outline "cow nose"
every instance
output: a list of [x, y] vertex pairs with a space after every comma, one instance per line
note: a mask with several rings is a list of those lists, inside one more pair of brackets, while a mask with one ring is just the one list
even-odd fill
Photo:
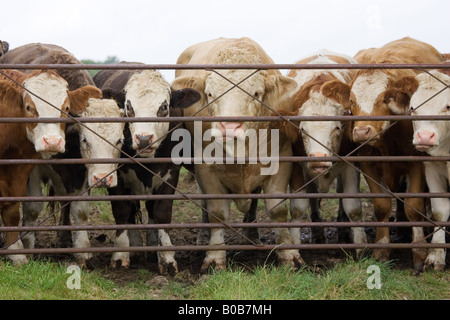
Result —
[[45, 151], [50, 152], [62, 152], [64, 144], [64, 140], [62, 137], [58, 136], [44, 136], [43, 139], [43, 147]]
[[353, 141], [356, 142], [362, 142], [366, 141], [370, 139], [375, 135], [375, 130], [373, 126], [368, 125], [366, 126], [356, 126], [353, 130]]
[[219, 122], [219, 127], [221, 131], [223, 136], [227, 136], [227, 132], [233, 136], [235, 136], [240, 132], [238, 131], [243, 131], [244, 127], [244, 123], [240, 122]]
[[[309, 167], [315, 175], [316, 174], [320, 174], [324, 172], [330, 168], [332, 164], [331, 162], [321, 161], [317, 162], [311, 162], [309, 163]], [[310, 157], [328, 157], [328, 155], [324, 153], [318, 152], [314, 153], [310, 153], [309, 156]]]
[[99, 174], [94, 174], [93, 176], [92, 183], [93, 181], [93, 186], [98, 187], [114, 187], [114, 176], [111, 174], [101, 173], [97, 173]]
[[135, 136], [135, 140], [137, 144], [139, 149], [145, 149], [155, 141], [155, 136], [152, 134], [146, 135], [148, 134], [136, 134]]
[[419, 131], [421, 132], [417, 132], [416, 137], [417, 143], [415, 144], [428, 145], [433, 145], [435, 144], [436, 136], [435, 132], [427, 131]]

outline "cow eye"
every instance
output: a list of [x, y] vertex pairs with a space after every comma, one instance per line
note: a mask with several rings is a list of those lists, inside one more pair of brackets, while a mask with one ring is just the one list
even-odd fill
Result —
[[81, 140], [81, 141], [83, 144], [87, 144], [87, 140], [84, 136]]
[[447, 111], [450, 111], [450, 105], [447, 105], [446, 107]]
[[128, 99], [125, 107], [125, 116], [128, 117], [134, 117], [135, 115], [135, 113], [131, 103]]
[[31, 106], [27, 105], [26, 108], [27, 111], [31, 112], [32, 110]]
[[254, 97], [255, 98], [259, 98], [260, 93], [259, 92], [255, 92]]
[[166, 117], [168, 115], [169, 111], [169, 106], [166, 100], [165, 102], [163, 102], [158, 111], [157, 114], [158, 117]]

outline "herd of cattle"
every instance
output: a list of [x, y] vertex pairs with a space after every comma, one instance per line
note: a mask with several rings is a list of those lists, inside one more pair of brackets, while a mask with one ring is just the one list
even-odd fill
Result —
[[[302, 59], [297, 64], [442, 64], [443, 68], [429, 71], [413, 69], [293, 69], [285, 76], [278, 70], [223, 69], [219, 70], [178, 69], [171, 85], [156, 70], [102, 70], [92, 78], [86, 70], [73, 69], [41, 70], [14, 70], [6, 68], [6, 64], [81, 64], [74, 56], [59, 46], [44, 44], [29, 44], [10, 50], [5, 42], [0, 42], [0, 117], [42, 118], [77, 117], [233, 117], [233, 121], [201, 122], [201, 135], [211, 131], [216, 141], [246, 139], [249, 129], [261, 135], [276, 128], [279, 134], [277, 157], [300, 156], [321, 157], [321, 161], [299, 162], [280, 162], [276, 173], [261, 175], [262, 163], [197, 163], [185, 166], [194, 173], [200, 192], [204, 194], [249, 194], [262, 192], [274, 195], [285, 193], [328, 192], [331, 184], [337, 179], [340, 192], [359, 193], [361, 171], [372, 193], [395, 192], [447, 192], [450, 169], [445, 161], [379, 162], [362, 161], [358, 163], [325, 161], [329, 156], [416, 156], [421, 155], [448, 156], [450, 149], [450, 121], [404, 120], [396, 121], [378, 120], [288, 121], [285, 116], [382, 116], [395, 114], [446, 115], [450, 109], [450, 69], [445, 68], [446, 56], [429, 45], [411, 38], [404, 38], [377, 48], [362, 50], [353, 57], [323, 50]], [[0, 123], [0, 159], [138, 158], [171, 157], [176, 141], [172, 137], [175, 128], [182, 127], [192, 135], [198, 133], [193, 122], [120, 122], [82, 123], [77, 121], [66, 123], [37, 122]], [[115, 163], [62, 164], [7, 164], [0, 166], [0, 196], [5, 197], [42, 196], [41, 182], [50, 184], [56, 195], [80, 195], [91, 187], [106, 187], [110, 195], [129, 194], [175, 194], [181, 165], [173, 163], [141, 163], [137, 161], [119, 166]], [[177, 64], [273, 64], [272, 60], [259, 45], [249, 38], [233, 39], [220, 38], [191, 46], [180, 55]], [[282, 198], [266, 197], [265, 206], [274, 222], [299, 221], [310, 211], [312, 221], [320, 220], [319, 204], [305, 196], [290, 200], [289, 210]], [[413, 267], [418, 271], [429, 268], [445, 269], [445, 248], [413, 248]], [[231, 204], [227, 198], [201, 200], [202, 222], [228, 222]], [[172, 199], [145, 201], [150, 223], [171, 223]], [[133, 223], [140, 202], [129, 200], [115, 200], [110, 202], [116, 224]], [[69, 224], [71, 215], [76, 224], [88, 224], [89, 201], [74, 201], [62, 207], [61, 217]], [[424, 198], [406, 197], [403, 203], [405, 216], [411, 221], [427, 221]], [[6, 232], [6, 249], [33, 248], [36, 242], [34, 232], [19, 236], [19, 232]], [[4, 226], [17, 226], [20, 221], [20, 203], [1, 201], [0, 206]], [[431, 198], [432, 220], [445, 222], [449, 219], [450, 202], [449, 198]], [[362, 221], [363, 217], [360, 198], [343, 198], [342, 210], [350, 221]], [[226, 266], [226, 250], [207, 250], [201, 269], [215, 268], [222, 269]], [[300, 244], [300, 228], [275, 228], [275, 244]], [[137, 230], [117, 230], [114, 245], [121, 247], [142, 245]], [[391, 214], [391, 198], [373, 198], [373, 213], [377, 221], [388, 221]], [[43, 208], [43, 202], [23, 202], [23, 225], [34, 225]], [[160, 273], [178, 272], [174, 251], [160, 251], [157, 256]], [[279, 263], [297, 266], [305, 264], [297, 249], [277, 249]], [[234, 201], [248, 222], [256, 219], [256, 199], [239, 199]], [[147, 245], [172, 246], [170, 237], [163, 228], [147, 234]], [[75, 248], [90, 248], [87, 231], [75, 231], [70, 236]], [[225, 244], [224, 228], [213, 228], [208, 233], [210, 246]], [[114, 252], [110, 265], [127, 267], [130, 263], [129, 252]], [[238, 121], [239, 116], [281, 116], [285, 121]], [[356, 227], [351, 229], [353, 243], [368, 243], [364, 228]], [[445, 243], [446, 228], [436, 227], [432, 235], [432, 243]], [[375, 243], [389, 243], [388, 227], [378, 227]], [[412, 227], [412, 242], [427, 242], [422, 227]], [[27, 263], [27, 256], [12, 253], [8, 257], [16, 264]], [[389, 249], [376, 249], [373, 253], [377, 259], [389, 259]], [[76, 253], [77, 262], [83, 265], [92, 257], [92, 253]], [[257, 243], [258, 234], [249, 232], [246, 239]], [[204, 150], [210, 147], [206, 138], [199, 147]]]

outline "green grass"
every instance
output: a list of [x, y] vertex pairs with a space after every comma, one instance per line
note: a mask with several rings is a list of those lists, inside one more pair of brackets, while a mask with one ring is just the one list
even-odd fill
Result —
[[[61, 299], [78, 300], [166, 300], [170, 299], [185, 300], [232, 300], [236, 299], [245, 300], [401, 300], [425, 300], [450, 299], [450, 272], [428, 272], [413, 277], [408, 270], [396, 270], [392, 263], [380, 263], [368, 258], [358, 262], [349, 259], [332, 268], [318, 271], [313, 271], [305, 268], [298, 271], [285, 267], [263, 266], [251, 270], [232, 264], [227, 271], [213, 272], [194, 281], [186, 281], [187, 274], [183, 273], [170, 277], [162, 277], [144, 269], [125, 271], [112, 275], [110, 270], [80, 271], [80, 289], [70, 289], [67, 285], [74, 273], [67, 273], [69, 264], [51, 262], [47, 260], [39, 261], [32, 261], [26, 266], [13, 266], [8, 262], [0, 261], [0, 299], [41, 300], [57, 300]], [[374, 264], [380, 268], [380, 281], [382, 285], [380, 289], [368, 289], [367, 280], [372, 274], [367, 273], [367, 268]], [[133, 272], [133, 277], [128, 276]]]
[[[450, 274], [445, 272], [430, 272], [422, 274], [418, 277], [410, 275], [410, 271], [393, 269], [390, 263], [380, 263], [370, 259], [365, 259], [359, 262], [348, 260], [344, 263], [338, 264], [333, 269], [323, 270], [318, 273], [305, 269], [295, 272], [289, 268], [271, 267], [259, 267], [251, 273], [242, 268], [234, 270], [216, 272], [190, 291], [190, 298], [197, 299], [228, 300], [238, 299], [243, 300], [262, 300], [266, 299], [277, 300], [368, 300], [437, 299], [450, 299]], [[367, 280], [374, 273], [367, 273], [367, 269], [371, 264], [380, 267], [380, 279], [382, 284], [380, 289], [368, 289]]]

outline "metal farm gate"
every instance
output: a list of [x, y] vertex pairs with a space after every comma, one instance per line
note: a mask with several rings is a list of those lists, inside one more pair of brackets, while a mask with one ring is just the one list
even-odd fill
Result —
[[[42, 225], [49, 217], [41, 218], [41, 224], [36, 226], [0, 227], [0, 232], [16, 231], [23, 232], [57, 231], [139, 229], [137, 230], [160, 229], [177, 229], [225, 228], [238, 235], [242, 235], [238, 228], [248, 227], [253, 228], [275, 228], [286, 227], [309, 228], [321, 228], [332, 227], [336, 228], [361, 227], [449, 227], [450, 223], [433, 221], [430, 217], [423, 215], [424, 222], [296, 222], [274, 223], [257, 221], [246, 223], [233, 223], [229, 222], [215, 223], [188, 223], [117, 225]], [[240, 250], [264, 250], [268, 252], [275, 249], [323, 250], [336, 249], [378, 249], [383, 248], [400, 249], [423, 248], [449, 248], [450, 244], [428, 243], [391, 243], [387, 244], [377, 243], [358, 244], [348, 243], [306, 243], [285, 245], [267, 244], [223, 245], [217, 246], [201, 245], [145, 246], [121, 248], [117, 247], [63, 248], [46, 248], [7, 250], [4, 246], [0, 251], [0, 255], [23, 254], [45, 254], [89, 252], [93, 253], [177, 251]], [[91, 196], [83, 193], [77, 196], [11, 197], [1, 197], [0, 201], [18, 202], [40, 201], [44, 202], [59, 201], [90, 201], [145, 200], [166, 198], [174, 200], [185, 200], [195, 202], [199, 222], [202, 208], [197, 200], [208, 199], [251, 199], [282, 198], [286, 200], [296, 198], [340, 199], [345, 198], [389, 198], [404, 202], [401, 198], [414, 197], [450, 197], [450, 193], [419, 193], [413, 194], [392, 192], [383, 187], [384, 193], [297, 193], [307, 185], [294, 192], [274, 195], [264, 194], [204, 194], [184, 193], [177, 189], [175, 194], [167, 196], [157, 195], [141, 195]], [[66, 69], [70, 70], [85, 69], [101, 70], [106, 69], [153, 69], [157, 70], [196, 69], [203, 69], [220, 74], [221, 69], [250, 69], [254, 71], [249, 77], [261, 70], [274, 69], [284, 70], [289, 69], [420, 69], [425, 72], [431, 69], [450, 68], [450, 65], [394, 65], [376, 65], [344, 64], [329, 65], [319, 64], [223, 65], [141, 65], [131, 64], [109, 65], [15, 65], [1, 65], [0, 69]], [[141, 118], [95, 118], [41, 119], [1, 118], [0, 123], [23, 122], [78, 122], [82, 123], [115, 121], [130, 122], [137, 121], [148, 122], [165, 121], [287, 121], [295, 127], [294, 121], [359, 120], [389, 120], [393, 126], [396, 121], [404, 119], [417, 120], [437, 120], [450, 121], [450, 116], [371, 116], [373, 117], [348, 115], [337, 117], [322, 116], [318, 117], [286, 116], [279, 115], [268, 117], [214, 117], [176, 117], [162, 119], [157, 117]], [[171, 162], [171, 158], [130, 158], [113, 159], [52, 159], [48, 160], [16, 159], [0, 159], [0, 165], [11, 164], [69, 164], [92, 163], [116, 163], [120, 165], [128, 163], [152, 163]], [[367, 161], [450, 161], [450, 156], [442, 157], [423, 156], [419, 157], [358, 157], [355, 150], [346, 156], [335, 155], [331, 157], [280, 157], [278, 161], [331, 161], [335, 163], [343, 161], [348, 163]], [[271, 208], [266, 208], [264, 216], [270, 212]], [[240, 86], [235, 82], [232, 88]], [[450, 89], [448, 84], [444, 84], [448, 87], [442, 90]], [[57, 212], [52, 212], [51, 217]]]

